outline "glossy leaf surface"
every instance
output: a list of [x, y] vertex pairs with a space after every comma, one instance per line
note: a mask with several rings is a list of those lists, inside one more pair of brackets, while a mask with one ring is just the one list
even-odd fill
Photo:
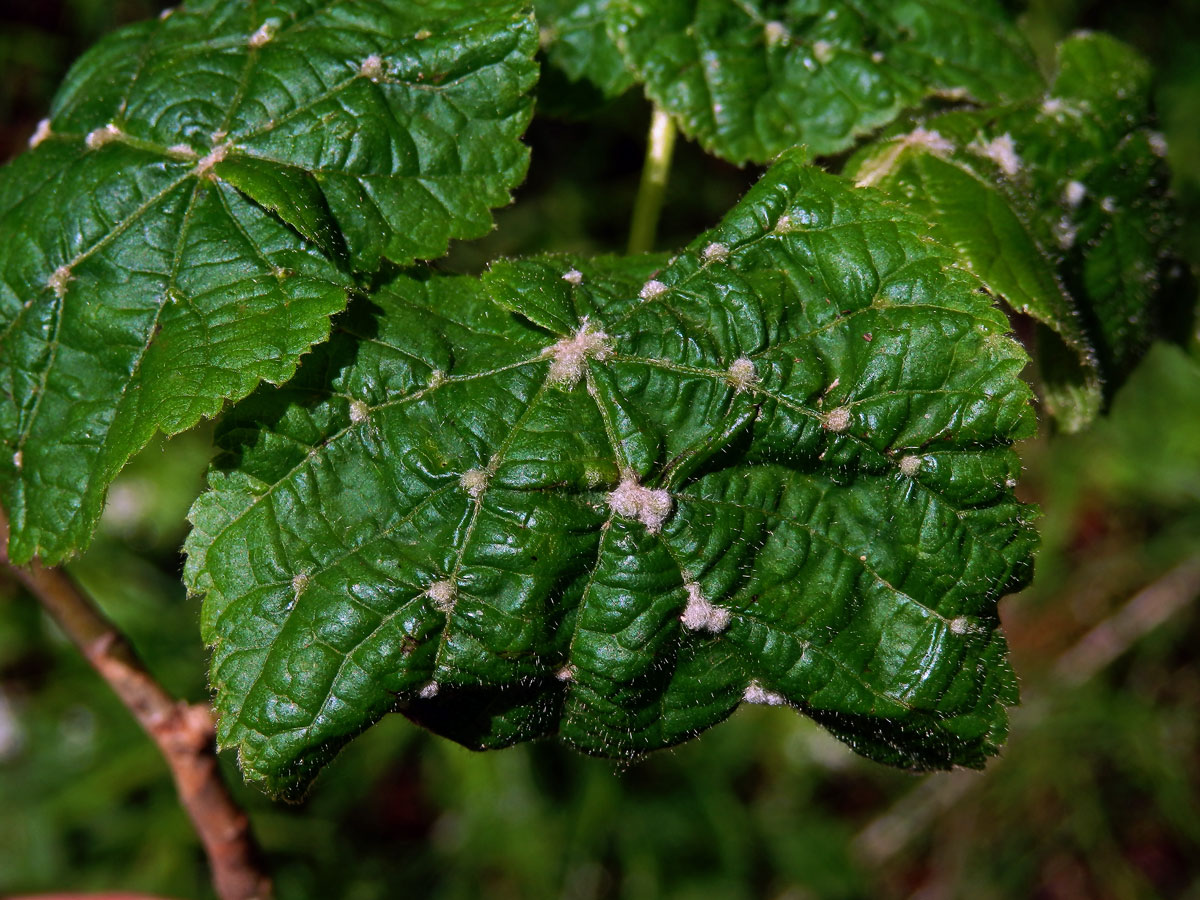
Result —
[[1172, 222], [1161, 136], [1151, 131], [1149, 68], [1134, 51], [1107, 36], [1091, 34], [1071, 38], [1059, 48], [1059, 72], [1043, 97], [994, 109], [948, 113], [925, 122], [923, 126], [869, 146], [846, 169], [862, 183], [886, 188], [904, 203], [929, 215], [939, 239], [957, 248], [970, 268], [1017, 311], [1031, 316], [1049, 330], [1042, 342], [1042, 373], [1048, 406], [1067, 431], [1088, 425], [1143, 352], [1155, 325], [1155, 300], [1169, 248]]
[[987, 103], [1037, 92], [1040, 82], [1030, 51], [1003, 11], [990, 0], [682, 0], [611, 0], [609, 31], [652, 100], [677, 118], [683, 130], [710, 152], [734, 162], [765, 162], [784, 150], [800, 143], [819, 155], [836, 153], [934, 95]]
[[608, 10], [611, 0], [541, 0], [535, 7], [548, 60], [563, 71], [571, 81], [587, 80], [599, 88], [604, 97], [614, 97], [628, 90], [634, 83], [634, 78], [619, 50], [608, 34]]
[[1011, 495], [1019, 464], [1009, 445], [1033, 429], [1029, 390], [1017, 376], [1027, 359], [976, 280], [951, 266], [954, 257], [925, 237], [923, 222], [792, 155], [785, 156], [723, 221], [676, 259], [544, 257], [496, 264], [481, 280], [419, 272], [403, 275], [341, 319], [335, 334], [282, 390], [262, 389], [227, 415], [210, 487], [193, 508], [185, 578], [203, 600], [222, 745], [237, 747], [245, 775], [277, 793], [297, 794], [341, 745], [387, 712], [396, 710], [471, 747], [492, 748], [551, 734], [588, 753], [626, 758], [683, 741], [725, 718], [743, 701], [794, 705], [869, 757], [908, 767], [978, 766], [999, 747], [1015, 689], [996, 615], [996, 599], [1028, 578], [1033, 537], [1028, 510]]
[[158, 430], [175, 433], [218, 411], [226, 399], [244, 397], [262, 380], [281, 383], [293, 373], [299, 355], [328, 335], [328, 316], [344, 307], [351, 269], [373, 269], [383, 256], [401, 263], [442, 255], [450, 238], [482, 235], [491, 228], [490, 207], [504, 203], [528, 164], [519, 137], [530, 117], [536, 31], [529, 13], [511, 2], [351, 0], [321, 4], [296, 0], [266, 4], [214, 0], [187, 4], [161, 18], [122, 30], [99, 44], [72, 68], [29, 152], [0, 173], [0, 434], [0, 492], [12, 524], [12, 558], [57, 561], [88, 542], [111, 477]]

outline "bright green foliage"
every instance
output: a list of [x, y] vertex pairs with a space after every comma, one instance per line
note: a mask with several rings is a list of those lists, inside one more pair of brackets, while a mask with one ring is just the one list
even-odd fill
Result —
[[609, 0], [539, 0], [536, 11], [548, 60], [564, 71], [570, 80], [577, 81], [585, 79], [595, 84], [605, 97], [615, 97], [632, 86], [635, 80], [618, 49], [609, 37], [607, 30]]
[[0, 174], [0, 378], [4, 396], [0, 406], [0, 496], [12, 522], [12, 557], [56, 561], [88, 542], [110, 479], [158, 429], [172, 434], [216, 413], [226, 399], [246, 396], [260, 380], [282, 382], [293, 374], [298, 356], [328, 334], [328, 316], [344, 307], [350, 268], [374, 269], [383, 257], [402, 263], [443, 254], [450, 238], [478, 236], [491, 229], [490, 208], [508, 201], [508, 190], [524, 176], [528, 156], [518, 139], [530, 117], [536, 31], [530, 15], [514, 2], [351, 0], [321, 4], [296, 0], [267, 4], [212, 0], [187, 4], [157, 20], [127, 28], [100, 43], [73, 67], [29, 153]]
[[951, 266], [953, 256], [923, 236], [924, 222], [790, 155], [783, 157], [722, 223], [675, 259], [544, 257], [496, 264], [480, 279], [408, 273], [351, 310], [285, 388], [259, 391], [227, 416], [211, 489], [193, 507], [186, 579], [202, 595], [222, 744], [237, 747], [245, 774], [273, 791], [296, 795], [341, 745], [391, 709], [474, 748], [498, 747], [552, 733], [585, 752], [625, 758], [679, 742], [725, 718], [743, 700], [800, 707], [868, 757], [907, 767], [977, 766], [998, 749], [1016, 693], [996, 615], [996, 599], [1028, 578], [1034, 534], [1011, 489], [1020, 465], [1008, 445], [1033, 430], [1029, 388], [1017, 377], [1027, 359], [976, 280]]
[[801, 143], [817, 154], [830, 154], [849, 148], [857, 138], [893, 121], [900, 113], [935, 95], [987, 103], [1037, 92], [1041, 84], [1026, 44], [999, 6], [986, 0], [669, 0], [611, 0], [609, 30], [650, 99], [676, 116], [684, 132], [697, 139], [707, 151], [734, 162], [764, 162], [790, 147]]
[[1171, 223], [1161, 137], [1150, 131], [1149, 69], [1133, 50], [1104, 35], [1089, 34], [1070, 39], [1059, 48], [1059, 73], [1045, 96], [995, 109], [952, 112], [864, 149], [847, 168], [862, 183], [879, 185], [932, 218], [938, 238], [957, 248], [970, 268], [1017, 311], [1031, 316], [1048, 329], [1042, 342], [1043, 378], [1048, 405], [1066, 431], [1087, 426], [1100, 409], [1105, 390], [1119, 383], [1144, 350], [1153, 326], [1153, 304], [1169, 243]]

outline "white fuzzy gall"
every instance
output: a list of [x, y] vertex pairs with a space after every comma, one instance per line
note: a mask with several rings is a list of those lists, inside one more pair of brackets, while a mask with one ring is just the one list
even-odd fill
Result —
[[50, 119], [49, 118], [40, 120], [34, 133], [29, 140], [29, 148], [35, 148], [52, 135]]
[[85, 143], [88, 149], [95, 150], [124, 137], [124, 133], [114, 124], [111, 123], [89, 133], [85, 139]]
[[818, 40], [813, 43], [812, 48], [814, 56], [822, 65], [826, 65], [831, 62], [835, 54], [835, 48], [833, 44], [823, 40]]
[[370, 409], [366, 403], [360, 400], [355, 399], [350, 402], [349, 409], [349, 415], [350, 419], [353, 424], [360, 424], [369, 420], [370, 416]]
[[1087, 188], [1081, 181], [1073, 180], [1068, 182], [1063, 192], [1063, 199], [1067, 206], [1073, 209], [1080, 206], [1087, 194]]
[[1011, 135], [1007, 133], [988, 141], [977, 141], [970, 145], [969, 149], [992, 160], [1007, 177], [1013, 177], [1018, 174], [1021, 168], [1021, 161], [1017, 153], [1015, 143]]
[[644, 284], [639, 293], [639, 297], [643, 300], [650, 300], [660, 296], [666, 292], [669, 288], [663, 282], [656, 280], [650, 280]]
[[482, 495], [486, 490], [490, 477], [488, 472], [483, 469], [471, 469], [464, 473], [460, 478], [460, 485], [467, 494], [476, 499]]
[[731, 615], [729, 610], [713, 605], [703, 596], [699, 584], [687, 581], [684, 586], [688, 596], [688, 602], [680, 618], [684, 627], [692, 631], [706, 631], [714, 634], [722, 632], [728, 627]]
[[748, 703], [772, 706], [786, 705], [786, 700], [782, 695], [765, 689], [756, 682], [751, 682], [746, 688], [743, 695], [743, 700]]
[[53, 291], [57, 298], [62, 299], [65, 295], [67, 291], [67, 285], [71, 278], [71, 271], [68, 265], [64, 265], [59, 267], [52, 273], [47, 282], [47, 286]]
[[726, 374], [726, 379], [734, 388], [736, 393], [740, 393], [749, 389], [759, 381], [754, 362], [746, 357], [738, 357], [729, 367]]
[[253, 49], [258, 49], [270, 42], [274, 36], [279, 24], [277, 20], [272, 19], [264, 22], [250, 37], [248, 41], [248, 46]]
[[374, 82], [379, 82], [386, 76], [387, 72], [386, 65], [380, 56], [375, 54], [371, 54], [360, 64], [359, 74], [363, 77]]
[[607, 335], [602, 331], [594, 328], [585, 320], [573, 337], [562, 339], [544, 352], [553, 358], [548, 374], [549, 382], [571, 387], [582, 377], [587, 359], [594, 358], [603, 361], [611, 351]]
[[607, 497], [608, 505], [615, 513], [624, 517], [638, 520], [652, 533], [658, 532], [673, 508], [673, 501], [667, 490], [646, 488], [637, 483], [632, 477], [626, 477]]
[[448, 615], [453, 609], [457, 591], [454, 581], [446, 579], [437, 581], [430, 585], [426, 593], [432, 601], [435, 608]]
[[205, 177], [210, 175], [213, 168], [225, 159], [228, 153], [228, 145], [224, 144], [220, 144], [212, 149], [213, 150], [200, 160], [193, 172], [196, 177]]
[[851, 411], [846, 407], [839, 407], [832, 410], [823, 417], [822, 421], [823, 427], [830, 431], [837, 433], [846, 431], [850, 426], [852, 419]]
[[420, 689], [418, 696], [423, 699], [427, 700], [436, 697], [439, 692], [439, 684], [435, 681], [431, 681]]

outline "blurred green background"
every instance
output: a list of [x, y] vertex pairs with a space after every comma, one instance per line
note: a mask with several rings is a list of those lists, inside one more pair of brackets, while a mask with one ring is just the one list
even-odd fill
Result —
[[[272, 804], [227, 773], [271, 858], [281, 898], [815, 898], [1200, 898], [1200, 364], [1193, 339], [1155, 347], [1119, 395], [1109, 418], [1086, 436], [1040, 438], [1024, 446], [1026, 498], [1043, 505], [1043, 540], [1035, 585], [1001, 606], [1024, 696], [1007, 750], [987, 771], [915, 777], [861, 760], [804, 719], [778, 709], [748, 708], [695, 742], [624, 769], [543, 743], [485, 755], [471, 753], [392, 717], [351, 745], [298, 808]], [[0, 893], [132, 889], [174, 898], [211, 897], [205, 862], [154, 747], [32, 601], [9, 582], [0, 582]], [[198, 638], [198, 604], [186, 598], [178, 580], [184, 513], [201, 485], [210, 436], [204, 430], [150, 446], [115, 484], [97, 544], [72, 570], [130, 636], [152, 669], [177, 695], [203, 700], [205, 655]], [[488, 240], [458, 247], [446, 265], [469, 271], [500, 252], [621, 249], [639, 173], [648, 106], [633, 94], [579, 122], [540, 117], [531, 131], [532, 174]], [[1141, 48], [1159, 67], [1158, 105], [1182, 212], [1181, 247], [1190, 262], [1200, 261], [1200, 2], [1182, 0], [1136, 3], [1036, 0], [1022, 13], [1028, 32], [1043, 56], [1064, 33], [1083, 27], [1109, 31]], [[159, 9], [152, 0], [0, 0], [0, 161], [22, 150], [70, 61], [104, 31]], [[679, 245], [718, 218], [758, 174], [713, 161], [685, 142], [679, 147], [662, 228], [662, 246]], [[574, 87], [549, 83], [541, 105], [552, 110]]]

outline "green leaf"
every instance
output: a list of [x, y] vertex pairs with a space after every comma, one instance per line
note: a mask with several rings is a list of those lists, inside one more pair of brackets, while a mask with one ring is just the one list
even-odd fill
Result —
[[571, 81], [587, 80], [599, 88], [604, 97], [611, 98], [622, 94], [634, 84], [634, 78], [619, 50], [608, 35], [607, 27], [609, 0], [538, 0], [536, 11], [541, 28], [541, 38], [549, 62], [564, 72]]
[[0, 173], [0, 436], [0, 496], [13, 524], [10, 551], [16, 561], [57, 561], [89, 542], [110, 479], [155, 432], [178, 433], [263, 381], [283, 382], [293, 374], [298, 356], [328, 335], [328, 317], [345, 306], [349, 266], [370, 271], [385, 257], [400, 263], [441, 255], [452, 237], [481, 236], [491, 228], [490, 207], [503, 203], [526, 170], [527, 152], [518, 139], [531, 114], [537, 29], [518, 2], [354, 0], [321, 4], [299, 0], [265, 4], [212, 0], [192, 3], [112, 35], [79, 60], [68, 76], [30, 152]]
[[846, 170], [864, 184], [881, 186], [932, 220], [936, 237], [957, 248], [968, 266], [1014, 309], [1042, 324], [1039, 353], [1047, 405], [1066, 431], [1086, 427], [1143, 353], [1155, 324], [1155, 297], [1168, 252], [1172, 220], [1160, 136], [1150, 131], [1149, 68], [1134, 51], [1106, 36], [1091, 34], [1072, 37], [1059, 48], [1059, 73], [1044, 96], [994, 109], [946, 113], [911, 131], [872, 144], [856, 155]]
[[677, 118], [683, 131], [698, 140], [707, 151], [734, 162], [764, 162], [791, 146], [802, 144], [818, 155], [837, 153], [933, 95], [989, 103], [1036, 92], [1041, 84], [1028, 47], [1000, 8], [989, 0], [812, 0], [792, 5], [773, 0], [610, 0], [610, 32], [652, 100]]
[[340, 745], [394, 709], [471, 747], [490, 748], [551, 734], [588, 753], [628, 758], [685, 740], [728, 716], [744, 700], [801, 708], [867, 756], [906, 767], [980, 766], [1000, 745], [1016, 692], [996, 614], [997, 598], [1027, 580], [1034, 537], [1029, 510], [1012, 497], [1019, 464], [1009, 445], [1033, 429], [1022, 349], [1006, 335], [1008, 321], [912, 215], [788, 153], [720, 224], [675, 259], [544, 257], [496, 264], [482, 279], [410, 272], [352, 309], [286, 387], [258, 392], [227, 415], [209, 490], [194, 505], [185, 580], [202, 595], [222, 746], [237, 748], [245, 774], [275, 792], [296, 796]]

